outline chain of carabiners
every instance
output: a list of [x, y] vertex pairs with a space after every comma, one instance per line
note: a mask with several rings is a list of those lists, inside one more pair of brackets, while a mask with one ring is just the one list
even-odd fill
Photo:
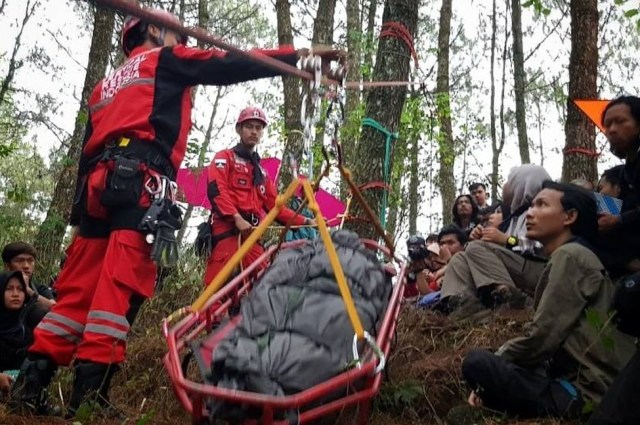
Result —
[[315, 139], [315, 130], [321, 116], [321, 103], [322, 99], [321, 92], [322, 70], [322, 57], [310, 55], [301, 60], [301, 69], [311, 71], [314, 77], [309, 83], [309, 90], [304, 94], [301, 104], [301, 122], [303, 129], [303, 159], [308, 162], [308, 178], [313, 181], [313, 169], [314, 161], [313, 146]]

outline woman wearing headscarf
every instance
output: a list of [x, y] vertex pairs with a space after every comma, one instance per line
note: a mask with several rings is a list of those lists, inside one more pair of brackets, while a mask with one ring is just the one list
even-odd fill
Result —
[[34, 318], [36, 296], [27, 296], [27, 286], [22, 273], [17, 271], [0, 273], [0, 292], [3, 296], [0, 306], [0, 392], [8, 392], [12, 378], [11, 373], [19, 369], [27, 354], [27, 349], [33, 341], [32, 331], [36, 324]]
[[525, 215], [531, 201], [542, 188], [542, 183], [551, 178], [542, 166], [527, 164], [512, 169], [503, 188], [502, 212], [505, 219], [499, 227], [476, 227], [473, 233], [472, 239], [463, 252], [456, 254], [449, 263], [443, 279], [440, 308], [449, 313], [453, 319], [463, 319], [487, 313], [487, 308], [508, 302], [515, 306], [521, 304], [525, 298], [524, 294], [533, 295], [536, 285], [545, 265], [545, 261], [540, 244], [526, 239]]

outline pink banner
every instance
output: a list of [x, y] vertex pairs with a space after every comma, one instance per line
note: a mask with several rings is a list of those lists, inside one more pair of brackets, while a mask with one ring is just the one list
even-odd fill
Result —
[[[198, 206], [210, 209], [211, 205], [207, 196], [207, 175], [206, 168], [201, 170], [181, 169], [178, 171], [177, 180], [180, 200], [195, 206]], [[337, 217], [345, 212], [345, 205], [338, 199], [323, 189], [319, 189], [316, 195], [316, 199], [320, 207], [321, 212], [327, 221], [332, 221], [337, 222]], [[281, 161], [276, 158], [266, 158], [261, 160], [261, 164], [267, 172], [270, 179], [275, 182], [279, 172]]]

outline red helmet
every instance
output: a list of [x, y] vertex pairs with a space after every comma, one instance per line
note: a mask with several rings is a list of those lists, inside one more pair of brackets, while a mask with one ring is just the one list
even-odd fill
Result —
[[247, 107], [241, 111], [236, 122], [236, 125], [239, 125], [246, 121], [251, 120], [257, 120], [261, 122], [267, 127], [268, 123], [265, 112], [259, 108], [255, 107]]
[[[122, 27], [121, 36], [121, 46], [127, 58], [130, 54], [130, 50], [127, 46], [127, 40], [133, 33], [136, 27], [143, 22], [140, 18], [129, 14], [125, 19]], [[147, 8], [149, 9], [145, 10], [157, 17], [173, 21], [177, 23], [180, 23], [179, 17], [170, 12], [160, 9]], [[180, 43], [186, 44], [187, 40], [185, 36], [181, 36]]]

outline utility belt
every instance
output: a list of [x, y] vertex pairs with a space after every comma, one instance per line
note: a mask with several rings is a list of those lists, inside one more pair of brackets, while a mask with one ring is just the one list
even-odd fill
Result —
[[[228, 230], [214, 235], [212, 226], [216, 216], [211, 216], [206, 222], [202, 223], [198, 226], [198, 233], [194, 244], [196, 253], [203, 257], [208, 258], [215, 247], [217, 243], [228, 238], [237, 236], [239, 231], [234, 224], [231, 224], [232, 227]], [[260, 217], [255, 214], [247, 212], [239, 212], [242, 217], [253, 226], [257, 226], [260, 221]]]
[[88, 162], [88, 166], [86, 172], [90, 171], [94, 166], [100, 162], [106, 162], [114, 160], [119, 157], [138, 160], [148, 168], [154, 170], [160, 174], [166, 176], [171, 180], [175, 180], [177, 172], [170, 159], [170, 152], [163, 152], [162, 146], [155, 142], [150, 141], [146, 141], [124, 137], [121, 137], [107, 144], [102, 152], [95, 156]]

